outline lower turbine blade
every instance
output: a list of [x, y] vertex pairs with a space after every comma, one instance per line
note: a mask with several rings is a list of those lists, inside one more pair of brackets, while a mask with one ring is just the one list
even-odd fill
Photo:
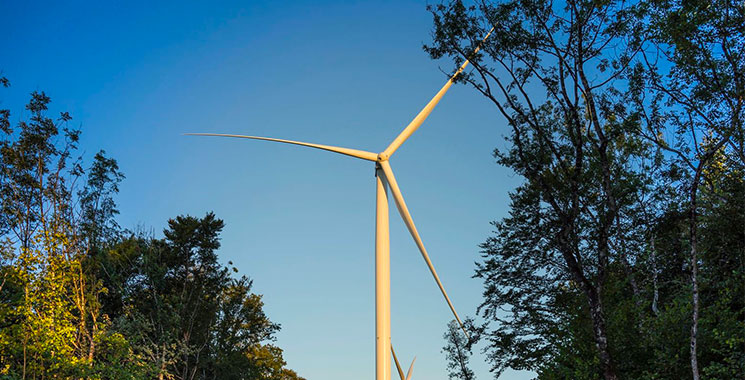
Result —
[[186, 133], [183, 135], [194, 136], [213, 136], [222, 137], [239, 138], [278, 142], [283, 143], [308, 147], [342, 154], [354, 157], [371, 161], [377, 161], [377, 154], [365, 151], [340, 147], [317, 144], [288, 140], [264, 137], [229, 134], [203, 133]]
[[413, 371], [413, 367], [415, 360], [416, 362], [416, 357], [414, 357], [407, 373], [406, 378], [405, 380], [411, 380], [411, 378]]
[[401, 380], [405, 380], [403, 372], [392, 345], [391, 346], [391, 353], [392, 353], [395, 364]]
[[422, 255], [428, 267], [451, 310], [467, 338], [469, 337], [464, 325], [458, 315], [448, 295], [444, 288], [425, 248], [411, 216], [409, 212], [390, 165], [388, 161], [379, 162], [384, 172], [398, 209], [400, 214]]

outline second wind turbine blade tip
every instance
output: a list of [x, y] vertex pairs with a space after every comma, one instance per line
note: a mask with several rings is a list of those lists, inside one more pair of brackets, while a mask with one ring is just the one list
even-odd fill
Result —
[[416, 355], [413, 359], [406, 376], [406, 380], [411, 380], [411, 377], [413, 373], [413, 366], [416, 360]]

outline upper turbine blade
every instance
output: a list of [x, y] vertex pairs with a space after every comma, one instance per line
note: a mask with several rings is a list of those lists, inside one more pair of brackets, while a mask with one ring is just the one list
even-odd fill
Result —
[[[454, 74], [449, 79], [443, 87], [439, 91], [419, 113], [405, 128], [384, 151], [383, 154], [386, 158], [392, 156], [395, 152], [419, 127], [429, 115], [451, 86], [455, 78], [465, 69], [469, 62], [467, 59]], [[473, 56], [479, 51], [482, 45], [494, 30], [494, 26], [479, 44], [474, 51]]]
[[377, 161], [377, 154], [365, 151], [353, 149], [332, 146], [309, 143], [280, 139], [263, 137], [228, 134], [204, 133], [185, 133], [185, 135], [196, 136], [212, 136], [225, 137], [240, 138], [260, 140], [270, 141], [290, 144], [304, 146], [329, 151], [366, 160], [373, 161]]
[[395, 364], [401, 380], [405, 380], [403, 372], [392, 345], [391, 346], [391, 353], [392, 353]]
[[425, 248], [411, 216], [409, 212], [390, 165], [388, 161], [383, 161], [379, 163], [384, 172], [399, 212], [422, 255], [429, 269], [447, 302], [453, 314], [467, 337], [469, 336], [451, 301], [444, 288], [435, 269]]

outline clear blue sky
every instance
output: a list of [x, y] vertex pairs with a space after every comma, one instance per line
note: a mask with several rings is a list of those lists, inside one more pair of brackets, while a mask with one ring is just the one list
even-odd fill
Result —
[[[26, 1], [5, 1], [0, 6], [0, 70], [13, 84], [0, 94], [1, 105], [11, 109], [16, 122], [31, 91], [43, 90], [53, 99], [52, 111], [69, 111], [83, 131], [81, 147], [88, 158], [101, 148], [117, 159], [126, 176], [118, 199], [123, 227], [154, 229], [159, 237], [167, 219], [185, 213], [200, 216], [211, 210], [226, 222], [219, 256], [255, 280], [255, 291], [264, 295], [266, 312], [283, 326], [276, 343], [285, 350], [288, 366], [312, 380], [372, 379], [374, 366], [374, 183], [373, 164], [329, 153], [264, 142], [181, 136], [183, 132], [221, 132], [273, 136], [375, 151], [382, 150], [444, 83], [452, 63], [431, 61], [420, 47], [430, 40], [431, 18], [423, 2], [208, 2], [198, 3], [71, 2], [48, 4]], [[391, 164], [434, 263], [460, 314], [473, 315], [482, 295], [481, 281], [471, 278], [481, 242], [491, 233], [490, 221], [505, 216], [509, 192], [519, 181], [510, 171], [495, 164], [490, 152], [505, 145], [506, 123], [474, 89], [456, 85], [415, 135], [398, 151]], [[392, 213], [392, 334], [395, 347], [407, 364], [417, 354], [414, 379], [446, 380], [442, 335], [451, 315], [398, 215]], [[479, 379], [491, 378], [480, 354], [473, 361]], [[531, 374], [506, 372], [501, 379], [528, 379]]]

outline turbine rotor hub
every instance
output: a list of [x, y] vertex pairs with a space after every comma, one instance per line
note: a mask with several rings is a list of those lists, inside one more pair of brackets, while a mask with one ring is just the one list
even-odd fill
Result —
[[384, 152], [382, 152], [377, 155], [377, 162], [383, 162], [388, 160], [389, 159], [389, 155]]

